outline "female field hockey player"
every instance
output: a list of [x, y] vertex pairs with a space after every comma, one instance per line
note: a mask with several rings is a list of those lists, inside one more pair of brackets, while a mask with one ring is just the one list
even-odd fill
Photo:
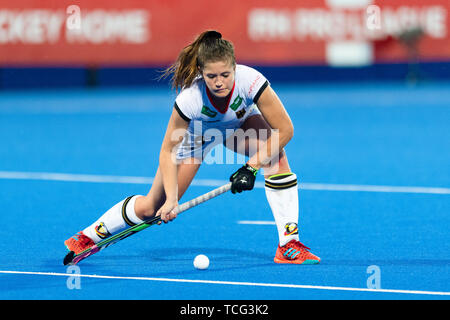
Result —
[[[236, 64], [233, 45], [215, 31], [205, 31], [181, 51], [175, 63], [167, 69], [165, 75], [172, 75], [172, 84], [178, 93], [162, 144], [159, 159], [159, 166], [149, 193], [145, 196], [139, 195], [129, 197], [116, 204], [91, 225], [64, 242], [68, 250], [77, 254], [98, 242], [154, 216], [160, 216], [162, 221], [167, 222], [177, 218], [173, 210], [195, 176], [205, 156], [212, 147], [221, 143], [235, 152], [249, 156], [247, 163], [230, 176], [232, 194], [253, 189], [257, 172], [262, 168], [265, 176], [265, 193], [276, 222], [279, 240], [274, 259], [275, 263], [312, 264], [319, 263], [320, 258], [309, 252], [309, 248], [300, 242], [297, 228], [299, 211], [298, 199], [297, 176], [290, 169], [284, 147], [293, 136], [293, 125], [282, 103], [264, 76], [254, 69], [247, 66]], [[222, 138], [217, 138], [217, 132], [222, 133]], [[253, 136], [247, 132], [257, 132]], [[211, 130], [216, 134], [208, 134]]]

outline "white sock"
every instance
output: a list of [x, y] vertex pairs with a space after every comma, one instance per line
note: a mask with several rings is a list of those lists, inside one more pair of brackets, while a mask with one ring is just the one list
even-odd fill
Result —
[[119, 233], [129, 227], [143, 222], [144, 221], [137, 217], [134, 209], [136, 198], [141, 196], [137, 195], [135, 196], [129, 197], [116, 204], [105, 213], [96, 221], [91, 225], [83, 230], [83, 233], [90, 238], [96, 243], [112, 235]]
[[299, 240], [298, 231], [298, 222], [299, 210], [298, 195], [297, 178], [294, 173], [286, 173], [271, 176], [265, 180], [265, 188], [266, 196], [274, 216], [278, 232], [280, 246], [282, 246], [293, 239]]

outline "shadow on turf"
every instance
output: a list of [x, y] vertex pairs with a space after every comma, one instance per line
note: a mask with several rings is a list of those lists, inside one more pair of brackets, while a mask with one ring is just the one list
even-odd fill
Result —
[[227, 262], [236, 262], [241, 261], [245, 262], [258, 260], [267, 261], [273, 261], [273, 256], [269, 254], [264, 254], [245, 249], [214, 248], [200, 247], [199, 248], [193, 247], [191, 248], [181, 247], [179, 248], [161, 248], [149, 250], [147, 252], [149, 261], [192, 261], [195, 256], [199, 254], [204, 254], [210, 257], [214, 257], [214, 261], [222, 263]]
[[[199, 271], [194, 269], [192, 263], [196, 255], [201, 254], [207, 255], [211, 261], [210, 266], [207, 270], [202, 270], [202, 272], [207, 272], [228, 271], [238, 269], [246, 269], [260, 267], [273, 266], [277, 265], [273, 262], [273, 255], [257, 253], [246, 250], [219, 248], [183, 248], [161, 248], [149, 250], [135, 254], [113, 255], [104, 255], [100, 258], [101, 253], [83, 261], [78, 266], [88, 272], [94, 268], [96, 272], [115, 269], [118, 267], [128, 269], [126, 276], [131, 276], [130, 271], [130, 265], [135, 266], [142, 264], [145, 270], [146, 276], [162, 276], [175, 275], [198, 274]], [[105, 268], [105, 266], [112, 266], [112, 268]], [[139, 271], [144, 271], [141, 267]]]

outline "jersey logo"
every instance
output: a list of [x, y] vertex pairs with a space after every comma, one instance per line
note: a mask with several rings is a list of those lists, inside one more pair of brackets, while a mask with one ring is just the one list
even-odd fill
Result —
[[230, 104], [230, 109], [233, 109], [231, 110], [236, 111], [239, 107], [241, 104], [243, 100], [244, 99], [239, 96], [238, 97], [237, 96], [231, 105]]
[[218, 113], [214, 111], [208, 108], [208, 107], [204, 105], [202, 108], [201, 113], [207, 116], [212, 118], [216, 116], [217, 114]]
[[237, 112], [236, 111], [236, 115], [237, 119], [239, 119], [243, 117], [246, 112], [246, 111], [247, 110], [243, 109], [241, 110]]

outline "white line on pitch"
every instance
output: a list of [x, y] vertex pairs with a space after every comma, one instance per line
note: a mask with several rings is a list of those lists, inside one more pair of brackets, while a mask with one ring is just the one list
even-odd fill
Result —
[[106, 183], [114, 183], [137, 184], [149, 184], [153, 183], [153, 178], [146, 177], [124, 176], [99, 175], [81, 174], [60, 173], [38, 172], [24, 172], [4, 171], [0, 171], [0, 179], [36, 180], [54, 181], [77, 182]]
[[236, 223], [241, 224], [258, 225], [275, 225], [277, 224], [273, 221], [258, 221], [242, 220], [243, 221], [239, 221]]
[[384, 293], [412, 294], [433, 295], [439, 295], [450, 296], [450, 292], [425, 291], [413, 290], [381, 289], [356, 288], [350, 287], [319, 286], [309, 285], [286, 284], [268, 283], [239, 282], [233, 281], [221, 281], [205, 280], [183, 279], [166, 278], [144, 277], [107, 276], [105, 275], [94, 275], [70, 273], [37, 272], [17, 271], [4, 271], [0, 270], [0, 274], [13, 274], [51, 276], [77, 277], [104, 279], [130, 280], [153, 281], [168, 282], [191, 283], [213, 284], [224, 285], [249, 286], [272, 287], [302, 289], [310, 289], [338, 291], [352, 291], [361, 292]]
[[[150, 177], [126, 176], [99, 175], [83, 174], [58, 173], [40, 172], [28, 172], [0, 171], [0, 179], [38, 180], [51, 181], [81, 182], [100, 183], [144, 184], [149, 184], [153, 183], [154, 178]], [[363, 185], [343, 184], [307, 183], [300, 183], [299, 188], [303, 190], [334, 191], [372, 192], [399, 193], [445, 194], [450, 194], [450, 188], [434, 187], [402, 186]], [[194, 179], [191, 186], [201, 186], [216, 187], [225, 184], [227, 180], [209, 179]], [[259, 181], [255, 183], [255, 188], [264, 188], [264, 183]]]

